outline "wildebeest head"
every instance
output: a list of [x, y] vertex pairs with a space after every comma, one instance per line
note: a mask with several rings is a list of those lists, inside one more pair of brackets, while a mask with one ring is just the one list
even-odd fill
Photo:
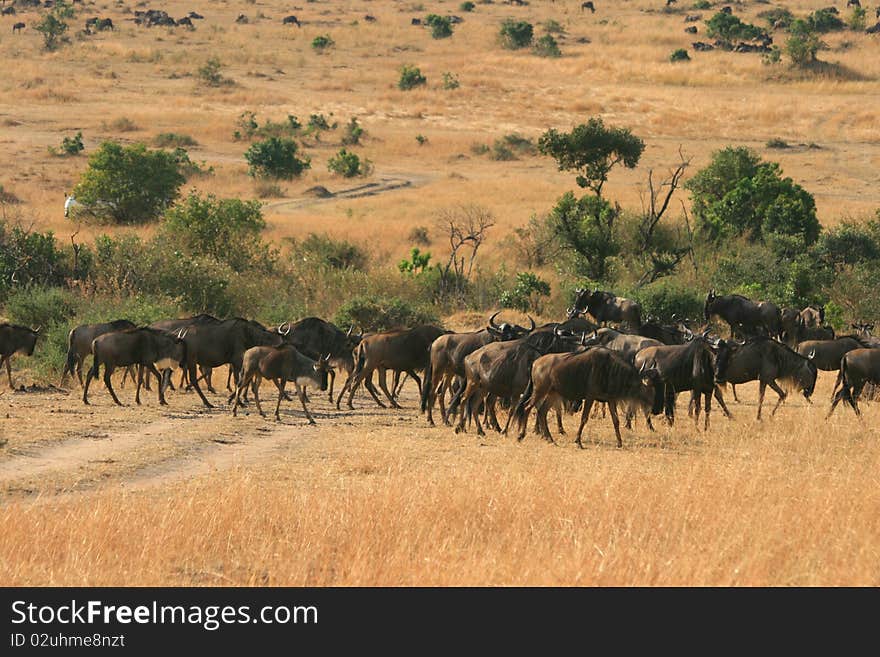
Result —
[[320, 391], [326, 391], [328, 386], [328, 372], [330, 368], [329, 362], [331, 357], [329, 353], [319, 358], [313, 365], [313, 369], [320, 377]]
[[815, 364], [811, 358], [805, 358], [801, 367], [797, 370], [795, 382], [801, 389], [805, 398], [809, 400], [814, 391], [818, 374], [818, 370]]
[[717, 297], [717, 295], [714, 289], [711, 289], [708, 293], [705, 301], [704, 308], [704, 319], [708, 322], [710, 315], [710, 308], [712, 304]]
[[578, 288], [575, 292], [575, 299], [572, 307], [568, 309], [567, 314], [568, 319], [573, 319], [586, 311], [592, 292], [582, 288]]
[[524, 337], [535, 330], [535, 321], [529, 316], [531, 327], [529, 329], [515, 324], [511, 324], [504, 322], [499, 324], [494, 319], [501, 313], [498, 310], [489, 320], [486, 330], [501, 341], [506, 341]]
[[650, 402], [652, 415], [657, 415], [663, 412], [664, 408], [664, 388], [659, 371], [654, 367], [643, 366], [639, 372], [643, 385], [648, 389]]
[[736, 344], [731, 341], [726, 341], [720, 338], [714, 346], [715, 360], [715, 378], [716, 382], [723, 385], [726, 381], [727, 370]]
[[359, 333], [353, 333], [353, 325], [351, 325], [346, 333], [346, 339], [348, 347], [353, 350], [362, 341], [364, 334], [363, 329], [359, 327], [360, 329]]

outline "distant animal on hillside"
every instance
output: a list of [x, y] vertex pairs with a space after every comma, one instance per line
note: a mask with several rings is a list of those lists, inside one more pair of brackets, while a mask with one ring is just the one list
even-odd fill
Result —
[[239, 14], [235, 21], [238, 24], [248, 24], [249, 21], [246, 15], [242, 14]]
[[[866, 33], [869, 34], [876, 34], [880, 33], [880, 21], [873, 26], [866, 29]], [[880, 18], [880, 15], [878, 15], [878, 18]]]
[[12, 29], [13, 33], [19, 32], [27, 26], [24, 22], [18, 22], [14, 24]]
[[376, 22], [377, 18], [369, 14], [364, 15], [364, 20], [367, 22]]
[[588, 9], [593, 13], [595, 13], [595, 8], [593, 2], [590, 0], [586, 1], [588, 2], [583, 2], [581, 5], [581, 11], [583, 11]]
[[182, 18], [177, 21], [178, 26], [185, 26], [192, 30], [195, 29], [191, 18], [187, 16]]
[[108, 30], [114, 31], [115, 29], [111, 18], [102, 18], [97, 20], [95, 24], [95, 28], [100, 31], [110, 29]]
[[412, 18], [411, 21], [411, 25], [420, 26], [422, 23], [421, 19], [419, 18]]
[[683, 22], [688, 23], [693, 22], [697, 22], [701, 20], [701, 15], [693, 14], [695, 15], [686, 15]]
[[732, 14], [732, 8], [729, 6], [723, 6], [720, 11], [723, 13], [728, 14], [728, 15]]
[[698, 30], [696, 26], [688, 26], [690, 27], [686, 27], [684, 31], [691, 34], [695, 34], [699, 31]]
[[300, 23], [295, 15], [290, 15], [282, 18], [282, 24], [294, 24], [298, 27], [302, 27]]
[[189, 19], [204, 19], [204, 16], [193, 11], [190, 11], [188, 15]]
[[861, 8], [860, 0], [847, 0], [846, 8], [853, 7]]
[[0, 9], [0, 14], [5, 15], [13, 15], [17, 12], [13, 6], [8, 6], [10, 7], [4, 7], [1, 11]]

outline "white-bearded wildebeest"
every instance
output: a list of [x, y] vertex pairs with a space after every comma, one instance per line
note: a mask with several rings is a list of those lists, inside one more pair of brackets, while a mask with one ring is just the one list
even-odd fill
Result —
[[568, 318], [571, 319], [586, 311], [599, 323], [605, 325], [610, 322], [614, 322], [633, 330], [637, 330], [641, 325], [641, 306], [636, 302], [625, 298], [617, 297], [608, 291], [577, 289], [574, 304], [568, 311]]
[[823, 326], [825, 315], [824, 307], [809, 306], [801, 310], [790, 308], [783, 309], [781, 313], [781, 323], [782, 329], [780, 339], [792, 348], [796, 350], [799, 343], [808, 340], [827, 340], [834, 339], [835, 335], [834, 328], [827, 326]]
[[[82, 370], [85, 359], [91, 353], [92, 343], [94, 339], [107, 333], [127, 329], [136, 328], [135, 324], [128, 320], [121, 319], [104, 323], [88, 324], [77, 326], [69, 332], [67, 357], [59, 386], [63, 387], [67, 376], [75, 373], [81, 386], [84, 385]], [[134, 381], [134, 372], [128, 372]]]
[[624, 333], [608, 328], [601, 328], [591, 336], [586, 337], [584, 344], [603, 346], [621, 354], [628, 362], [632, 363], [637, 353], [644, 349], [651, 347], [664, 346], [661, 341], [639, 335]]
[[663, 324], [658, 319], [650, 318], [640, 326], [637, 332], [638, 335], [656, 340], [666, 345], [684, 344], [692, 333], [684, 323], [675, 319], [675, 315], [673, 315], [674, 324]]
[[615, 431], [618, 447], [622, 447], [617, 405], [621, 401], [632, 407], [641, 407], [652, 430], [649, 414], [659, 414], [663, 408], [663, 395], [658, 373], [652, 369], [638, 370], [618, 353], [603, 347], [588, 347], [571, 353], [549, 354], [536, 359], [532, 364], [530, 381], [515, 410], [519, 425], [518, 441], [524, 438], [531, 409], [536, 409], [536, 432], [553, 443], [547, 420], [549, 410], [564, 402], [583, 402], [583, 407], [576, 442], [582, 449], [582, 435], [593, 403], [597, 401], [607, 403]]
[[197, 393], [206, 407], [213, 408], [198, 385], [196, 367], [213, 368], [228, 364], [232, 369], [233, 377], [237, 383], [244, 353], [248, 349], [255, 346], [280, 346], [283, 342], [283, 336], [268, 330], [256, 321], [239, 318], [232, 318], [215, 323], [191, 325], [186, 331], [187, 356], [186, 367], [190, 383]]
[[352, 400], [357, 389], [362, 383], [379, 406], [386, 407], [379, 398], [372, 381], [372, 373], [379, 369], [379, 385], [393, 408], [400, 407], [393, 395], [388, 391], [385, 371], [405, 372], [416, 381], [421, 396], [422, 390], [422, 382], [416, 371], [426, 369], [430, 363], [430, 351], [432, 343], [439, 337], [449, 332], [439, 327], [430, 325], [423, 325], [408, 329], [399, 329], [365, 336], [355, 350], [356, 367], [340, 396], [348, 389], [348, 407], [353, 408]]
[[303, 354], [315, 360], [326, 354], [330, 355], [329, 386], [329, 400], [333, 403], [333, 390], [335, 379], [335, 368], [343, 368], [350, 378], [354, 368], [353, 351], [362, 339], [363, 334], [353, 334], [353, 327], [349, 328], [348, 332], [344, 332], [333, 324], [317, 317], [308, 317], [295, 322], [282, 324], [277, 330], [284, 335], [285, 342], [294, 346]]
[[839, 385], [840, 389], [833, 397], [831, 406], [826, 417], [830, 417], [838, 403], [842, 400], [850, 404], [857, 416], [862, 416], [857, 402], [866, 384], [880, 384], [880, 349], [869, 349], [859, 348], [846, 353], [841, 359], [840, 368], [835, 388]]
[[514, 324], [503, 322], [499, 324], [495, 320], [500, 311], [492, 315], [486, 328], [474, 332], [462, 333], [452, 333], [440, 336], [431, 345], [429, 363], [422, 388], [421, 411], [426, 414], [428, 423], [433, 426], [433, 407], [439, 396], [440, 411], [444, 424], [451, 425], [445, 404], [445, 396], [456, 381], [461, 385], [464, 375], [464, 359], [479, 348], [496, 341], [506, 341], [523, 337], [535, 329], [535, 322], [530, 317], [531, 329]]
[[[83, 391], [83, 403], [89, 405], [88, 392], [91, 381], [98, 376], [100, 367], [104, 366], [104, 383], [116, 404], [122, 405], [112, 387], [111, 376], [115, 368], [137, 365], [139, 369], [135, 402], [141, 404], [139, 395], [143, 379], [143, 368], [147, 369], [161, 381], [161, 376], [157, 367], [164, 369], [180, 365], [186, 361], [187, 347], [183, 338], [186, 329], [182, 329], [178, 334], [172, 334], [149, 326], [106, 333], [94, 339], [92, 344], [93, 364], [87, 375]], [[166, 405], [162, 384], [157, 386], [160, 405]]]
[[513, 413], [512, 403], [519, 399], [529, 382], [532, 363], [538, 358], [548, 353], [557, 353], [577, 348], [578, 344], [572, 335], [560, 332], [557, 327], [550, 331], [536, 331], [524, 338], [503, 342], [494, 342], [478, 349], [464, 359], [466, 386], [456, 394], [456, 398], [460, 397], [461, 409], [458, 422], [455, 429], [456, 433], [464, 431], [466, 425], [473, 417], [479, 435], [485, 435], [479, 416], [481, 406], [485, 406], [487, 422], [498, 431], [502, 431], [494, 409], [495, 402], [500, 399], [511, 405], [504, 431], [508, 429]]
[[[218, 324], [221, 320], [209, 314], [203, 313], [190, 317], [159, 320], [147, 325], [151, 327], [171, 333], [178, 333], [180, 329], [184, 329], [194, 325], [211, 324]], [[211, 374], [211, 368], [201, 368], [201, 379], [205, 380], [207, 389], [212, 393], [216, 393], [212, 385]], [[179, 385], [183, 390], [183, 386], [187, 384], [187, 373], [185, 367], [181, 372], [181, 376]], [[145, 386], [149, 391], [149, 372], [145, 381]], [[174, 385], [170, 383], [170, 371], [167, 380], [172, 390]], [[229, 384], [227, 380], [227, 388], [229, 388]], [[122, 379], [124, 384], [125, 378]]]
[[[704, 397], [704, 429], [708, 431], [710, 416], [712, 395], [716, 392], [715, 379], [715, 355], [711, 346], [706, 338], [707, 331], [682, 345], [664, 345], [646, 348], [638, 352], [634, 360], [634, 366], [639, 369], [652, 369], [657, 371], [664, 391], [664, 412], [670, 424], [674, 422], [675, 401], [677, 393], [690, 391], [694, 409], [694, 421], [698, 423], [701, 410], [701, 401]], [[724, 413], [730, 418], [730, 414], [720, 396], [716, 395]]]
[[743, 296], [734, 294], [718, 296], [713, 288], [707, 295], [704, 307], [704, 317], [707, 322], [713, 316], [719, 317], [730, 325], [731, 335], [735, 335], [738, 329], [746, 338], [758, 335], [768, 335], [772, 337], [779, 337], [782, 332], [782, 318], [780, 308], [771, 302], [760, 302], [756, 303]]
[[9, 387], [14, 388], [11, 376], [11, 357], [18, 352], [28, 356], [33, 355], [40, 328], [34, 329], [22, 326], [4, 323], [0, 325], [0, 369], [5, 361]]
[[306, 405], [305, 386], [314, 385], [323, 391], [327, 390], [329, 353], [314, 360], [303, 354], [293, 345], [285, 344], [279, 347], [263, 346], [253, 347], [244, 352], [234, 398], [233, 415], [236, 416], [242, 393], [251, 385], [256, 405], [260, 415], [264, 415], [259, 398], [259, 387], [263, 378], [272, 380], [278, 389], [279, 394], [274, 416], [276, 421], [280, 421], [280, 403], [285, 396], [285, 386], [288, 381], [294, 382], [305, 413], [310, 424], [316, 424]]
[[787, 381], [801, 390], [808, 401], [814, 390], [817, 376], [817, 368], [814, 362], [791, 349], [784, 344], [765, 337], [759, 336], [748, 340], [743, 344], [719, 341], [715, 366], [716, 381], [720, 385], [727, 383], [738, 384], [759, 380], [759, 395], [757, 419], [761, 420], [761, 412], [766, 386], [771, 387], [778, 395], [779, 399], [771, 414], [775, 413], [788, 395], [778, 384], [778, 380]]

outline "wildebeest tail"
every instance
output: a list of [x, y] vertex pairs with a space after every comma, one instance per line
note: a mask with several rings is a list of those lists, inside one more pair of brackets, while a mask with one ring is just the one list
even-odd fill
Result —
[[97, 378], [99, 373], [99, 365], [100, 361], [99, 354], [99, 348], [97, 343], [93, 341], [92, 348], [93, 358], [93, 362], [92, 367], [89, 373], [92, 378]]
[[74, 331], [77, 329], [73, 329], [69, 332], [68, 341], [68, 348], [66, 362], [62, 375], [62, 383], [66, 375], [70, 374], [72, 376], [74, 373], [77, 360], [77, 356], [73, 345], [74, 341]]
[[526, 405], [528, 404], [532, 397], [534, 385], [533, 384], [533, 380], [530, 378], [528, 385], [522, 394], [513, 412], [516, 418], [520, 421], [524, 418]]
[[428, 400], [429, 402], [432, 386], [432, 372], [433, 370], [430, 358], [424, 373], [424, 378], [422, 386], [421, 403], [420, 408], [422, 413], [427, 412]]

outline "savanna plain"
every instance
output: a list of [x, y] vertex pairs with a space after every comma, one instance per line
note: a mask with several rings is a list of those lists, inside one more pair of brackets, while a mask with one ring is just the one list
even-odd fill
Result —
[[[647, 146], [637, 169], [614, 169], [603, 192], [624, 207], [640, 208], [648, 169], [661, 177], [687, 154], [690, 175], [726, 145], [749, 146], [813, 194], [823, 227], [864, 220], [880, 208], [880, 36], [853, 31], [826, 34], [821, 59], [840, 65], [833, 73], [804, 74], [750, 52], [693, 52], [684, 15], [700, 12], [699, 32], [717, 8], [697, 11], [685, 0], [667, 8], [662, 0], [596, 1], [594, 14], [574, 0], [538, 1], [522, 6], [480, 2], [464, 13], [459, 2], [323, 1], [301, 3], [214, 1], [161, 3], [173, 17], [200, 12], [195, 28], [138, 26], [130, 19], [149, 2], [77, 2], [68, 44], [48, 53], [35, 26], [46, 10], [21, 7], [15, 16], [0, 16], [0, 54], [7, 64], [0, 86], [0, 183], [18, 202], [4, 204], [5, 218], [85, 244], [101, 235], [150, 237], [156, 226], [122, 227], [64, 218], [63, 203], [86, 167], [86, 155], [106, 139], [152, 144], [163, 132], [190, 136], [189, 157], [214, 171], [188, 180], [184, 190], [263, 201], [264, 238], [281, 245], [317, 233], [359, 245], [382, 281], [397, 280], [397, 262], [409, 256], [415, 228], [425, 226], [436, 262], [449, 257], [441, 219], [450, 209], [476, 203], [494, 218], [477, 260], [483, 273], [516, 266], [515, 230], [547, 212], [575, 181], [548, 157], [532, 154], [495, 160], [479, 147], [511, 133], [534, 140], [550, 127], [565, 131], [593, 116], [632, 130]], [[340, 411], [319, 391], [311, 391], [312, 427], [294, 402], [283, 404], [280, 423], [248, 407], [234, 418], [221, 394], [210, 397], [217, 408], [204, 409], [194, 393], [168, 392], [168, 407], [159, 407], [153, 391], [136, 407], [131, 384], [118, 388], [123, 408], [96, 381], [86, 407], [75, 379], [58, 388], [60, 372], [14, 357], [13, 378], [23, 389], [0, 388], [0, 583], [11, 585], [457, 586], [461, 585], [648, 586], [877, 586], [880, 582], [880, 409], [865, 402], [861, 419], [843, 405], [826, 421], [835, 374], [822, 372], [811, 402], [793, 393], [772, 417], [773, 393], [768, 393], [763, 420], [756, 421], [757, 383], [740, 386], [731, 421], [714, 408], [708, 431], [694, 424], [681, 397], [675, 425], [637, 423], [618, 450], [609, 418], [590, 419], [584, 450], [572, 443], [579, 416], [568, 416], [555, 446], [530, 432], [522, 442], [490, 431], [486, 437], [426, 425], [413, 381], [404, 382], [400, 409], [381, 409], [364, 393]], [[233, 137], [244, 112], [275, 121], [321, 113], [341, 125], [305, 146], [312, 165], [301, 177], [267, 188], [247, 175], [246, 143]], [[496, 35], [505, 18], [558, 25], [559, 58], [500, 48]], [[363, 178], [343, 179], [326, 170], [345, 124], [354, 116], [366, 132], [355, 151], [373, 166]], [[552, 261], [531, 267], [554, 284], [550, 298], [534, 315], [538, 321], [560, 320], [571, 297]], [[498, 308], [443, 311], [444, 327], [474, 331]], [[463, 16], [450, 38], [436, 39], [411, 20], [431, 14]], [[348, 292], [324, 289], [301, 308], [331, 318]], [[59, 157], [48, 151], [76, 132], [83, 134], [85, 156]], [[428, 82], [409, 91], [397, 87], [403, 64], [418, 65]], [[203, 84], [197, 70], [216, 57], [226, 84]], [[91, 16], [111, 17], [116, 29], [81, 35], [82, 21]], [[745, 21], [778, 4], [730, 3]], [[781, 4], [804, 15], [829, 3], [792, 0]], [[687, 190], [678, 189], [670, 207], [675, 214], [688, 203]], [[253, 289], [269, 309], [279, 290]], [[691, 62], [669, 62], [676, 48], [689, 48]], [[321, 34], [335, 43], [318, 53], [311, 43]], [[509, 309], [503, 316], [526, 324], [525, 313]], [[774, 138], [792, 145], [783, 151], [767, 147]], [[281, 24], [292, 13], [302, 26]], [[283, 298], [297, 295], [293, 280]]]

